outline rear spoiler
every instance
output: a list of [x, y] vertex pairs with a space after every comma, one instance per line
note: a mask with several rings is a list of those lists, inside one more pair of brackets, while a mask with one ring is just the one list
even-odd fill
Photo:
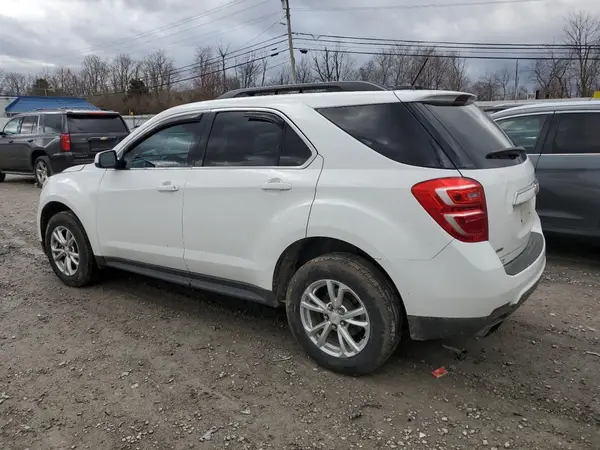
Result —
[[418, 102], [432, 105], [447, 106], [462, 106], [469, 105], [475, 102], [477, 97], [473, 94], [465, 92], [444, 90], [423, 90], [416, 89], [412, 90], [396, 90], [394, 91], [399, 100], [403, 102]]
[[64, 113], [68, 116], [79, 115], [77, 116], [86, 115], [94, 115], [99, 116], [97, 115], [112, 116], [121, 116], [119, 112], [114, 111], [96, 110], [71, 110]]
[[423, 97], [420, 102], [432, 105], [447, 106], [462, 106], [469, 105], [474, 103], [477, 97], [475, 95], [467, 93], [446, 93], [442, 94], [436, 94]]

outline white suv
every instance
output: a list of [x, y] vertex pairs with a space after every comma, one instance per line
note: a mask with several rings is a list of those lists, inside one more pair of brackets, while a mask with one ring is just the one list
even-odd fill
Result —
[[354, 374], [370, 373], [388, 359], [404, 334], [418, 340], [486, 334], [498, 327], [534, 290], [545, 268], [545, 242], [534, 206], [538, 188], [533, 166], [521, 148], [514, 148], [505, 134], [474, 103], [473, 95], [457, 92], [418, 90], [391, 91], [355, 82], [320, 86], [331, 92], [272, 95], [276, 88], [235, 92], [225, 98], [173, 107], [140, 126], [113, 149], [96, 155], [95, 164], [70, 168], [48, 180], [41, 193], [38, 215], [39, 238], [55, 273], [66, 285], [79, 287], [93, 282], [103, 267], [113, 267], [197, 288], [276, 306], [285, 305], [291, 331], [307, 353], [321, 365], [335, 371]]

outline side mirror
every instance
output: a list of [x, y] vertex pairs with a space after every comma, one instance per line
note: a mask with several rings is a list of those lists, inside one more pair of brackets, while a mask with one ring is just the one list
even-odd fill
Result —
[[118, 160], [117, 153], [113, 150], [104, 151], [96, 154], [94, 163], [96, 167], [104, 169], [112, 169], [117, 168], [118, 164]]

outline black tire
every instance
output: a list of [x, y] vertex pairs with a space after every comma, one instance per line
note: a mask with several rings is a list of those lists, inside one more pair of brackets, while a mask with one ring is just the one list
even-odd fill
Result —
[[43, 187], [43, 180], [40, 180], [37, 169], [40, 165], [44, 165], [47, 171], [47, 177], [49, 178], [53, 173], [50, 161], [48, 157], [44, 155], [39, 157], [35, 159], [33, 166], [33, 173], [36, 183], [38, 187]]
[[0, 182], [1, 182], [5, 181], [6, 177], [6, 174], [5, 174], [1, 172], [0, 173]]
[[[44, 244], [47, 255], [53, 270], [63, 283], [72, 287], [82, 287], [91, 284], [97, 280], [100, 270], [97, 265], [95, 259], [92, 249], [85, 231], [81, 223], [75, 214], [70, 211], [64, 211], [58, 213], [51, 217], [46, 228]], [[52, 233], [59, 227], [64, 227], [71, 233], [75, 241], [79, 255], [79, 265], [74, 274], [70, 275], [63, 273], [52, 256], [51, 247], [51, 241]]]
[[[288, 321], [293, 335], [309, 356], [322, 366], [333, 371], [348, 375], [364, 375], [373, 372], [387, 361], [399, 344], [402, 330], [401, 300], [393, 287], [378, 267], [363, 258], [352, 254], [340, 253], [333, 253], [315, 258], [304, 265], [295, 273], [288, 287], [286, 305]], [[304, 291], [315, 282], [328, 279], [343, 283], [357, 294], [368, 313], [370, 325], [370, 334], [363, 349], [356, 355], [349, 357], [333, 356], [326, 353], [315, 344], [307, 334], [302, 323], [300, 305]]]

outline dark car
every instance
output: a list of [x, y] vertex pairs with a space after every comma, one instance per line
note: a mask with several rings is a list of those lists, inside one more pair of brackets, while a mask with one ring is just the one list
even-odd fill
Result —
[[107, 111], [69, 110], [57, 110], [55, 111], [39, 111], [17, 115], [6, 123], [0, 135], [0, 182], [4, 180], [7, 173], [18, 174], [33, 174], [38, 184], [42, 185], [49, 176], [62, 171], [68, 167], [93, 162], [96, 153], [112, 148], [130, 132], [120, 113]]
[[491, 116], [512, 140], [516, 145], [524, 147], [535, 167], [540, 189], [537, 199], [537, 210], [545, 232], [574, 236], [593, 238], [600, 238], [600, 102], [591, 100], [533, 104], [509, 109], [496, 113]]

